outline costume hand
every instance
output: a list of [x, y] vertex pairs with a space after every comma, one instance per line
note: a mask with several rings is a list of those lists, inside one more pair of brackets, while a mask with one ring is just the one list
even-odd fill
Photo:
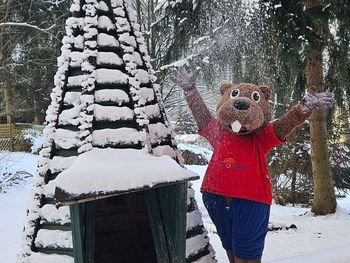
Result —
[[326, 92], [316, 93], [311, 87], [310, 92], [309, 92], [305, 95], [301, 102], [308, 110], [319, 109], [329, 108], [333, 106], [335, 102], [334, 95], [334, 94], [330, 92]]
[[190, 91], [196, 88], [196, 82], [198, 74], [198, 72], [190, 69], [188, 71], [185, 66], [184, 66], [180, 68], [176, 70], [175, 70], [171, 73], [170, 78], [174, 83], [185, 91]]

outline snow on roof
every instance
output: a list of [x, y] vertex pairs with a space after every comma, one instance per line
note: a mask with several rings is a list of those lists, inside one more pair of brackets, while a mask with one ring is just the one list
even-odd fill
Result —
[[115, 69], [106, 69], [102, 68], [96, 70], [96, 77], [97, 83], [115, 83], [126, 84], [128, 80], [128, 76], [124, 73], [119, 70]]
[[96, 148], [78, 156], [74, 163], [67, 169], [61, 173], [59, 177], [55, 180], [55, 187], [67, 193], [72, 198], [86, 195], [90, 196], [103, 195], [114, 193], [126, 192], [138, 189], [151, 188], [161, 184], [185, 181], [197, 178], [196, 174], [182, 167], [174, 160], [168, 156], [155, 157], [144, 150], [126, 149], [110, 149], [112, 148], [100, 149]]
[[132, 120], [134, 117], [134, 111], [127, 107], [121, 107], [107, 106], [103, 106], [96, 104], [95, 107], [94, 115], [96, 120], [116, 121], [121, 120]]
[[[55, 86], [50, 96], [52, 101], [46, 114], [46, 120], [48, 124], [44, 130], [44, 141], [39, 160], [37, 173], [34, 178], [33, 191], [28, 209], [21, 251], [17, 263], [37, 263], [41, 262], [74, 263], [74, 258], [70, 256], [72, 244], [71, 239], [70, 213], [67, 207], [57, 209], [53, 203], [56, 182], [61, 182], [62, 189], [68, 192], [67, 198], [76, 195], [114, 191], [113, 195], [120, 191], [134, 191], [164, 184], [190, 180], [192, 176], [176, 162], [182, 164], [182, 158], [177, 148], [169, 121], [166, 116], [159, 85], [155, 83], [156, 79], [147, 47], [130, 0], [73, 0], [71, 11], [75, 13], [66, 22], [66, 36], [62, 39], [61, 55], [57, 60], [58, 69], [54, 79]], [[197, 240], [189, 243], [188, 262], [215, 262], [202, 221], [197, 213], [198, 209], [189, 184], [187, 208], [189, 227], [187, 231], [188, 239]], [[120, 150], [126, 148], [130, 150]]]
[[94, 130], [92, 133], [92, 140], [94, 144], [94, 145], [103, 147], [107, 145], [129, 144], [137, 144], [141, 141], [143, 141], [144, 135], [144, 134], [135, 129], [131, 128], [126, 128], [112, 129], [106, 128], [108, 129]]
[[96, 60], [97, 65], [105, 64], [116, 65], [121, 65], [123, 64], [123, 60], [116, 54], [111, 52], [99, 52], [97, 55], [97, 62]]
[[95, 91], [95, 102], [116, 102], [120, 105], [122, 105], [124, 103], [128, 103], [130, 100], [128, 95], [125, 91], [121, 90], [110, 90], [106, 89], [108, 90], [99, 90]]
[[114, 36], [106, 34], [107, 33], [99, 33], [97, 36], [97, 42], [99, 46], [117, 47], [119, 46], [119, 42], [118, 41]]

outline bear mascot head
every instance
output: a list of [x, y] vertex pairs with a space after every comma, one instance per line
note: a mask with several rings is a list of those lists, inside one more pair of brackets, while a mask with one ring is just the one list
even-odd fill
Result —
[[220, 85], [221, 99], [218, 104], [216, 109], [217, 113], [217, 120], [226, 128], [240, 135], [246, 135], [251, 134], [263, 128], [270, 122], [272, 113], [272, 108], [269, 102], [269, 99], [271, 95], [271, 90], [266, 86], [259, 86], [248, 83], [233, 84], [229, 83], [224, 83]]

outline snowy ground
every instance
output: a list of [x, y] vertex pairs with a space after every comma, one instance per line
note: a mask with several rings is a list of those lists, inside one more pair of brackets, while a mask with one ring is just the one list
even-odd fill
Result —
[[[22, 184], [15, 186], [4, 193], [0, 193], [0, 209], [1, 213], [0, 220], [0, 254], [1, 256], [0, 263], [14, 263], [19, 250], [21, 235], [23, 227], [23, 221], [25, 216], [29, 195], [31, 188], [31, 177]], [[34, 174], [36, 167], [37, 159], [37, 155], [25, 153], [6, 153], [0, 151], [0, 167], [5, 165], [8, 167], [8, 171], [25, 171], [31, 174]]]
[[[350, 262], [350, 226], [350, 197], [338, 201], [338, 210], [336, 214], [328, 216], [314, 217], [307, 208], [289, 207], [284, 207], [276, 205], [272, 205], [271, 220], [274, 224], [287, 225], [296, 224], [297, 230], [283, 230], [275, 232], [269, 232], [266, 241], [266, 247], [263, 259], [263, 263], [290, 263], [295, 262], [300, 263], [304, 262], [311, 263], [315, 262], [320, 263], [346, 263]], [[1, 258], [0, 262], [7, 263], [15, 262], [17, 252], [18, 252], [27, 202], [31, 186], [31, 180], [27, 180], [24, 184], [12, 188], [5, 193], [0, 193], [0, 209], [1, 213], [0, 222], [0, 252]], [[221, 247], [220, 242], [215, 232], [215, 228], [211, 222], [204, 208], [199, 191], [201, 180], [193, 182], [196, 190], [196, 198], [203, 215], [203, 220], [210, 234], [211, 242], [217, 252], [218, 263], [228, 263], [225, 253]], [[26, 171], [33, 174], [36, 166], [37, 159], [36, 155], [21, 153], [13, 153], [7, 163], [12, 171]], [[206, 166], [188, 166], [188, 168], [195, 171], [202, 176], [205, 172]], [[1, 157], [5, 154], [0, 151], [0, 165], [1, 163]]]
[[[275, 225], [284, 225], [289, 226], [294, 223], [298, 229], [282, 230], [268, 233], [266, 241], [266, 245], [263, 258], [263, 262], [270, 263], [277, 262], [279, 263], [286, 262], [286, 258], [301, 255], [305, 258], [305, 254], [327, 250], [328, 260], [323, 262], [334, 263], [350, 263], [350, 228], [350, 195], [347, 198], [338, 200], [338, 207], [337, 212], [333, 215], [315, 217], [308, 208], [304, 208], [288, 206], [272, 205], [270, 221]], [[207, 214], [201, 200], [201, 195], [197, 190], [196, 195], [196, 199], [203, 214], [203, 220], [210, 234], [211, 241], [215, 248], [219, 262], [224, 263], [228, 262], [217, 235], [213, 234], [215, 228]], [[188, 168], [193, 170], [202, 176], [205, 172], [206, 166], [188, 166]], [[194, 189], [199, 189], [202, 180], [194, 182]], [[298, 257], [288, 262], [302, 263]], [[309, 257], [305, 262], [313, 263]], [[319, 263], [321, 258], [317, 255]], [[346, 256], [344, 259], [344, 252]]]

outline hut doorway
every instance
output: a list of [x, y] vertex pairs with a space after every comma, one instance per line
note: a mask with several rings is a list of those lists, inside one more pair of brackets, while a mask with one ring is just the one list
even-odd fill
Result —
[[143, 192], [137, 192], [100, 200], [95, 202], [95, 230], [94, 263], [126, 263], [124, 262], [137, 263], [141, 262], [148, 263], [152, 263], [157, 262], [149, 218]]

